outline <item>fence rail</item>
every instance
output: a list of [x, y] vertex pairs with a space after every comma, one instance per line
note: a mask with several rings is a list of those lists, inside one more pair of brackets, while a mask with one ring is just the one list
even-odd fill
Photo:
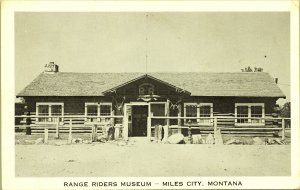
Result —
[[[246, 134], [250, 133], [255, 134], [260, 134], [264, 132], [270, 134], [275, 131], [280, 131], [282, 139], [284, 140], [286, 135], [285, 134], [287, 128], [290, 128], [290, 124], [291, 118], [285, 118], [265, 117], [261, 118], [257, 117], [246, 117], [224, 116], [202, 117], [163, 116], [153, 116], [152, 114], [147, 117], [147, 136], [151, 142], [153, 135], [153, 130], [159, 125], [163, 126], [161, 130], [164, 131], [162, 139], [167, 139], [169, 136], [169, 129], [177, 129], [179, 133], [182, 130], [188, 130], [189, 139], [192, 134], [192, 130], [198, 129], [204, 133], [208, 133], [212, 132], [215, 137], [218, 130], [225, 134], [225, 133], [230, 134], [234, 132], [241, 134]], [[34, 124], [30, 126], [26, 125], [26, 134], [32, 128], [33, 130], [45, 133], [55, 132], [57, 138], [59, 138], [59, 131], [72, 133], [79, 132], [83, 132], [83, 131], [92, 133], [93, 137], [92, 139], [95, 140], [95, 134], [99, 133], [98, 126], [113, 126], [113, 128], [116, 132], [118, 137], [122, 136], [126, 140], [128, 139], [129, 129], [129, 117], [122, 115], [98, 116], [80, 115], [47, 116], [35, 115], [22, 115], [14, 117], [25, 120], [25, 124], [29, 124], [26, 122], [29, 120], [34, 122]], [[177, 120], [176, 125], [171, 124], [170, 120]], [[245, 123], [237, 123], [239, 119], [244, 119]], [[259, 119], [261, 122], [251, 122]], [[269, 123], [275, 123], [274, 125], [266, 124]], [[44, 121], [40, 121], [39, 119], [45, 119]], [[19, 127], [22, 125], [15, 125]]]
[[[107, 116], [97, 116], [75, 115], [51, 116], [43, 116], [31, 115], [29, 116], [25, 115], [20, 116], [15, 116], [15, 118], [25, 119], [26, 129], [26, 134], [30, 135], [32, 132], [35, 133], [44, 134], [44, 142], [47, 142], [49, 133], [55, 133], [55, 138], [59, 138], [61, 133], [69, 133], [68, 142], [71, 143], [72, 137], [72, 133], [91, 133], [91, 141], [97, 141], [97, 134], [101, 133], [112, 139], [119, 138], [122, 134], [123, 124], [116, 124], [115, 121], [117, 119], [123, 119], [125, 116], [117, 116], [113, 115]], [[19, 128], [25, 125], [16, 125]], [[100, 119], [104, 119], [109, 121], [100, 121]], [[101, 130], [98, 130], [98, 127], [101, 127]], [[32, 123], [32, 119], [34, 119], [34, 123]], [[41, 121], [38, 119], [45, 119]], [[93, 119], [95, 120], [88, 120]]]
[[[285, 118], [263, 117], [245, 117], [225, 116], [203, 117], [198, 117], [166, 116], [156, 116], [150, 115], [148, 118], [148, 137], [150, 141], [152, 137], [151, 130], [155, 129], [155, 133], [157, 133], [157, 124], [151, 123], [155, 120], [163, 120], [163, 127], [164, 135], [163, 139], [167, 139], [169, 129], [177, 129], [179, 133], [183, 129], [188, 129], [189, 138], [191, 138], [192, 133], [192, 129], [196, 129], [206, 131], [213, 131], [214, 137], [215, 137], [218, 130], [224, 130], [223, 134], [224, 133], [230, 134], [234, 132], [240, 134], [268, 134], [273, 134], [274, 131], [281, 131], [281, 137], [284, 141], [285, 137], [286, 128], [290, 128], [290, 124], [291, 118]], [[175, 120], [179, 121], [177, 125], [170, 125], [170, 120]], [[267, 122], [276, 123], [276, 125], [266, 125]], [[226, 120], [234, 121], [228, 125], [226, 121]], [[155, 138], [157, 138], [158, 134], [154, 134]], [[236, 122], [242, 120], [244, 122]], [[254, 122], [258, 120], [262, 122]], [[205, 122], [200, 123], [204, 120]], [[182, 124], [182, 119], [184, 121]]]

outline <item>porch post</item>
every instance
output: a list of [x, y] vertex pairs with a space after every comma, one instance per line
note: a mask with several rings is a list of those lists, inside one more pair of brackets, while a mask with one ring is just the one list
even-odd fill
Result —
[[[38, 116], [39, 110], [39, 105], [36, 105], [36, 117], [37, 115]], [[37, 122], [39, 121], [38, 117], [34, 118], [36, 119], [36, 123]]]
[[73, 126], [72, 122], [72, 118], [70, 118], [69, 127], [69, 133], [68, 140], [68, 144], [71, 144], [72, 142], [72, 124]]
[[[114, 128], [115, 122], [115, 118], [112, 117], [111, 119], [111, 123]], [[116, 115], [114, 114], [114, 110], [111, 111], [111, 116], [112, 116]]]
[[285, 140], [285, 121], [286, 120], [282, 119], [282, 140]]
[[[179, 105], [178, 110], [178, 117], [181, 117], [182, 115], [182, 107], [183, 106]], [[181, 133], [181, 127], [182, 123], [181, 125], [181, 119], [178, 119], [178, 133]]]
[[150, 143], [151, 141], [151, 119], [153, 115], [153, 114], [151, 111], [150, 114], [147, 118], [147, 137], [149, 141]]
[[128, 138], [128, 118], [127, 114], [124, 114], [123, 121], [123, 136], [124, 140], [126, 140], [127, 142]]
[[[170, 101], [171, 100], [167, 99], [166, 108], [166, 116], [169, 117], [170, 115]], [[171, 119], [167, 118], [166, 123], [167, 126], [171, 125], [170, 124], [170, 120]]]
[[59, 119], [61, 118], [57, 117], [56, 127], [56, 131], [55, 138], [58, 139], [59, 139]]

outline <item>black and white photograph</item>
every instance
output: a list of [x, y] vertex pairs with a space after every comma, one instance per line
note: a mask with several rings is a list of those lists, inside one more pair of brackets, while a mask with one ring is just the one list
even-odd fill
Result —
[[[2, 158], [2, 173], [8, 172], [5, 167], [11, 168], [3, 181], [8, 189], [147, 189], [241, 189], [249, 187], [267, 188], [269, 184], [250, 184], [242, 179], [275, 177], [286, 178], [277, 188], [299, 188], [299, 164], [293, 160], [299, 157], [299, 70], [298, 52], [291, 53], [299, 44], [294, 45], [293, 18], [292, 11], [261, 11], [200, 11], [151, 8], [134, 9], [114, 9], [86, 11], [80, 10], [55, 10], [17, 8], [10, 13], [13, 29], [11, 46], [10, 63], [2, 62], [2, 89], [10, 92], [2, 95], [1, 114], [8, 107], [9, 116], [2, 123], [2, 140], [10, 157]], [[55, 179], [60, 180], [45, 188], [43, 181], [50, 183]], [[299, 32], [299, 25], [294, 31]], [[21, 183], [12, 184], [14, 180]]]

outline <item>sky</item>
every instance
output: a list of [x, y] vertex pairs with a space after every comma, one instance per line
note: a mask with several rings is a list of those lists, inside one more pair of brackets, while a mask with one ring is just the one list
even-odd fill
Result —
[[52, 61], [58, 64], [61, 72], [190, 72], [241, 72], [241, 69], [248, 66], [261, 67], [273, 77], [279, 78], [279, 86], [288, 98], [277, 101], [280, 105], [290, 100], [290, 28], [289, 13], [285, 12], [234, 12], [155, 12], [145, 13], [141, 12], [131, 13], [106, 12], [90, 13], [64, 13], [20, 12], [15, 14], [15, 94], [19, 92], [44, 70], [44, 65]]

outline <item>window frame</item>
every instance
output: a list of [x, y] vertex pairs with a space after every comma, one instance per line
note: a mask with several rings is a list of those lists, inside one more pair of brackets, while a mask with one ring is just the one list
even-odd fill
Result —
[[[40, 116], [39, 115], [39, 106], [45, 105], [48, 106], [48, 116], [52, 116], [52, 107], [53, 105], [57, 105], [62, 106], [62, 111], [61, 116], [59, 116], [57, 117], [61, 117], [61, 121], [59, 122], [63, 121], [64, 113], [64, 102], [36, 102], [36, 116]], [[56, 123], [56, 120], [52, 121], [53, 118], [48, 118], [47, 120], [49, 121], [39, 121], [39, 118], [37, 117], [36, 119], [36, 123], [40, 123], [45, 124], [50, 123], [48, 124]]]
[[[90, 106], [97, 106], [97, 116], [101, 116], [100, 111], [101, 111], [100, 107], [102, 106], [100, 105], [109, 105], [110, 107], [110, 115], [107, 116], [111, 116], [112, 114], [112, 103], [110, 102], [100, 102], [102, 103], [96, 102], [85, 102], [85, 122], [95, 122], [93, 121], [88, 121], [87, 114], [87, 107]], [[96, 121], [97, 122], [101, 122], [102, 124], [101, 118], [97, 118]], [[104, 119], [106, 119], [105, 117]]]
[[[187, 112], [186, 107], [189, 106], [196, 106], [197, 114], [196, 112], [196, 117], [200, 117], [200, 110], [202, 106], [210, 106], [210, 117], [213, 117], [213, 103], [184, 103], [184, 117], [188, 117], [186, 115], [186, 110]], [[213, 118], [212, 120], [211, 118], [209, 123], [200, 123], [201, 119], [197, 119], [197, 124], [199, 125], [208, 126], [212, 126], [213, 124]], [[184, 124], [187, 124], [187, 119], [184, 119]]]
[[[265, 126], [265, 104], [263, 103], [235, 103], [235, 126]], [[247, 123], [238, 123], [237, 120], [238, 120], [237, 117], [238, 117], [237, 114], [237, 107], [239, 106], [247, 106], [248, 108], [248, 121]], [[252, 123], [251, 119], [249, 117], [251, 117], [251, 107], [254, 106], [261, 106], [262, 108], [262, 113], [261, 122], [259, 123]]]

